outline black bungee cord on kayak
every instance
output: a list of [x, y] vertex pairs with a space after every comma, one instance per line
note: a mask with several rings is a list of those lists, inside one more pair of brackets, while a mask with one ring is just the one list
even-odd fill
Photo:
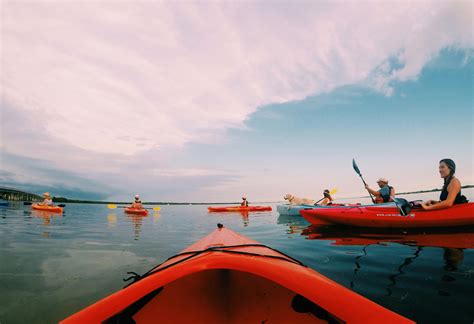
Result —
[[[169, 268], [183, 262], [205, 253], [210, 252], [218, 252], [236, 254], [269, 258], [278, 259], [299, 265], [304, 267], [308, 267], [300, 261], [278, 250], [260, 243], [252, 243], [246, 244], [220, 246], [212, 246], [202, 250], [183, 252], [170, 257], [162, 263], [154, 267], [142, 275], [140, 275], [134, 272], [126, 272], [131, 276], [122, 280], [125, 281], [134, 280], [123, 288], [125, 288], [142, 279], [150, 275]], [[242, 247], [265, 247], [284, 256], [278, 256], [249, 252], [229, 250], [235, 248], [239, 248]], [[159, 267], [170, 260], [187, 255], [188, 256], [175, 262], [160, 268]], [[219, 223], [217, 227], [222, 229], [223, 225]]]

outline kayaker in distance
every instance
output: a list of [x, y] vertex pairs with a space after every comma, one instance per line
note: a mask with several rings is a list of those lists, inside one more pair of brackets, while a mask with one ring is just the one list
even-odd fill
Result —
[[440, 175], [444, 180], [444, 184], [441, 192], [439, 201], [431, 200], [425, 202], [421, 204], [422, 208], [426, 210], [435, 210], [450, 207], [454, 204], [458, 204], [467, 203], [468, 201], [465, 196], [461, 195], [461, 183], [458, 178], [454, 176], [456, 168], [455, 162], [451, 159], [442, 159], [439, 163], [439, 171]]
[[320, 202], [319, 206], [320, 205], [324, 206], [331, 205], [333, 201], [334, 200], [330, 194], [330, 191], [327, 189], [323, 191], [324, 199]]
[[377, 191], [372, 189], [367, 185], [365, 187], [369, 193], [370, 193], [375, 196], [375, 203], [378, 204], [378, 203], [393, 202], [392, 196], [393, 198], [395, 195], [395, 189], [387, 184], [389, 181], [385, 178], [378, 178], [377, 183], [380, 188], [381, 189]]
[[137, 193], [134, 198], [134, 202], [132, 203], [131, 207], [137, 209], [144, 209], [144, 208], [140, 199], [139, 195]]
[[46, 192], [43, 194], [44, 198], [43, 202], [42, 202], [37, 205], [48, 206], [53, 206], [53, 201], [49, 192]]
[[244, 196], [242, 196], [241, 208], [242, 207], [248, 207], [249, 204], [246, 197]]

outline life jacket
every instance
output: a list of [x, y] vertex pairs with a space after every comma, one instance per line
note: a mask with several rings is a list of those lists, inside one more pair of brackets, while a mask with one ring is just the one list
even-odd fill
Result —
[[392, 187], [388, 185], [386, 186], [389, 188], [388, 195], [381, 195], [381, 199], [382, 198], [384, 203], [389, 202], [391, 197], [390, 194], [393, 188], [394, 187]]

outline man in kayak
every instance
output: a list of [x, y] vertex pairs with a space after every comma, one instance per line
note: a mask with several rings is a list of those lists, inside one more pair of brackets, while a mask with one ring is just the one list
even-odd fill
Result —
[[451, 159], [444, 159], [439, 162], [439, 171], [440, 175], [444, 180], [444, 184], [441, 192], [439, 201], [430, 200], [421, 204], [422, 208], [426, 210], [435, 210], [450, 207], [454, 204], [458, 204], [467, 203], [468, 201], [464, 195], [461, 195], [461, 184], [459, 179], [454, 176], [456, 168], [455, 162]]
[[53, 206], [53, 202], [51, 196], [49, 192], [46, 192], [43, 194], [44, 198], [43, 202], [39, 203], [39, 205], [46, 206]]
[[144, 208], [140, 199], [139, 195], [137, 193], [134, 198], [134, 202], [132, 203], [131, 207], [135, 209], [144, 209]]
[[249, 204], [246, 197], [244, 196], [242, 196], [241, 208], [242, 207], [248, 207]]
[[320, 203], [319, 205], [325, 206], [327, 205], [331, 205], [333, 201], [334, 200], [330, 194], [330, 191], [327, 189], [323, 191], [324, 198]]
[[367, 184], [365, 187], [369, 193], [375, 196], [375, 202], [376, 204], [380, 203], [393, 202], [392, 196], [393, 198], [395, 195], [395, 189], [387, 184], [389, 181], [385, 178], [379, 178], [377, 182], [378, 185], [380, 189], [378, 191], [371, 189]]

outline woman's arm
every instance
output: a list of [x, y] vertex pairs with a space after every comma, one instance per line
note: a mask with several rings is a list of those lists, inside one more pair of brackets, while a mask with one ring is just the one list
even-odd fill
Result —
[[456, 178], [451, 181], [451, 182], [448, 186], [447, 191], [448, 189], [448, 196], [446, 200], [435, 203], [434, 204], [431, 200], [432, 204], [429, 205], [425, 203], [422, 204], [423, 209], [428, 210], [436, 210], [450, 207], [453, 205], [457, 195], [460, 191], [461, 187], [461, 185], [460, 181]]

